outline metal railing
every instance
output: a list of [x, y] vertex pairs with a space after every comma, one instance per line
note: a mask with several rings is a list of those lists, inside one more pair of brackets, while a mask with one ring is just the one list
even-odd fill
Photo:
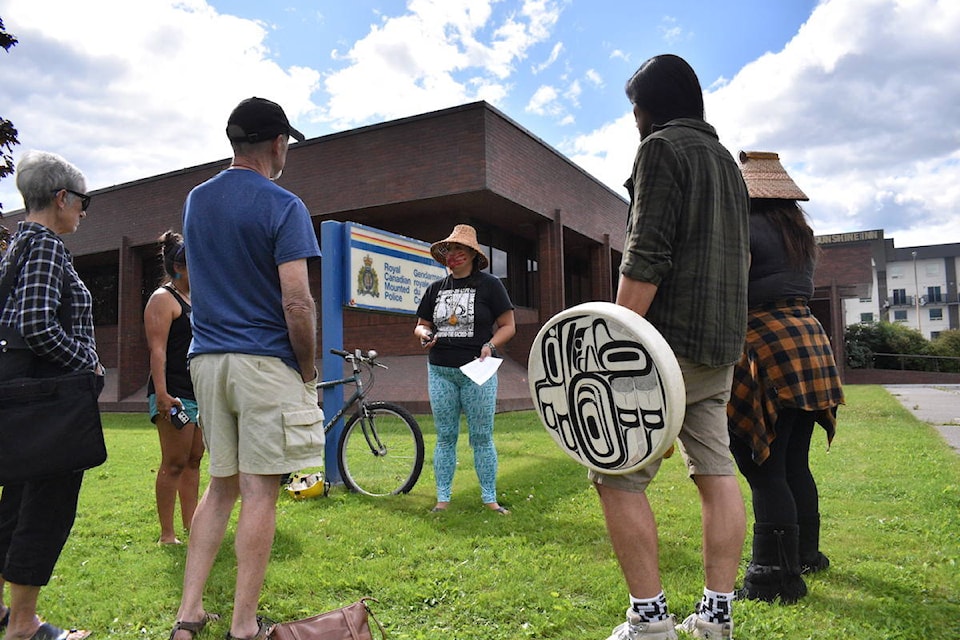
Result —
[[[919, 295], [919, 302], [920, 306], [935, 305], [945, 305], [957, 304], [958, 300], [958, 294], [954, 293], [942, 293], [937, 297], [932, 298], [926, 295]], [[907, 295], [895, 298], [891, 296], [887, 298], [886, 303], [891, 308], [899, 308], [914, 307], [918, 301], [916, 296], [912, 295]]]
[[[942, 372], [960, 372], [960, 357], [940, 356], [913, 354], [877, 353], [872, 354], [871, 368]], [[895, 362], [899, 366], [884, 366]]]

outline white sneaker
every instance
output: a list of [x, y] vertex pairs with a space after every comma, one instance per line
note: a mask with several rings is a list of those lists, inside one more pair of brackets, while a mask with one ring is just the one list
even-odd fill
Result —
[[615, 628], [607, 640], [677, 640], [678, 637], [675, 630], [676, 620], [672, 614], [665, 620], [654, 622], [643, 621], [632, 609], [628, 609], [626, 614], [627, 620]]
[[690, 634], [694, 638], [704, 640], [733, 640], [733, 625], [732, 621], [727, 623], [712, 623], [700, 618], [698, 614], [694, 613], [685, 619], [684, 622], [677, 626], [678, 629]]

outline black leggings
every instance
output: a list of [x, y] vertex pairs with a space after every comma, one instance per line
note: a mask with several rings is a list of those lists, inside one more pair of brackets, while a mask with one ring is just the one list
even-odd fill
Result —
[[793, 524], [799, 521], [810, 521], [816, 518], [819, 511], [818, 490], [809, 466], [809, 450], [815, 422], [814, 413], [797, 409], [780, 409], [775, 429], [776, 437], [771, 444], [769, 457], [760, 466], [753, 462], [751, 447], [747, 441], [737, 437], [731, 437], [730, 447], [739, 469], [751, 486], [753, 509], [756, 522]]

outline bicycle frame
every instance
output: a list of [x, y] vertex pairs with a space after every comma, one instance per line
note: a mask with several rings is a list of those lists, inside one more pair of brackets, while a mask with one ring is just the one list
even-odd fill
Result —
[[366, 395], [361, 378], [361, 373], [358, 362], [353, 361], [354, 372], [351, 376], [334, 380], [321, 382], [317, 384], [318, 391], [342, 385], [351, 384], [355, 386], [354, 390], [351, 396], [345, 400], [340, 408], [331, 419], [324, 424], [324, 432], [329, 433], [333, 426], [359, 401]]
[[[323, 477], [326, 486], [343, 483], [353, 491], [371, 496], [393, 495], [410, 491], [419, 477], [423, 465], [424, 453], [422, 434], [413, 416], [403, 407], [394, 403], [364, 400], [373, 386], [375, 367], [388, 368], [376, 360], [378, 354], [375, 350], [348, 352], [331, 348], [330, 353], [341, 357], [351, 363], [352, 375], [317, 382], [317, 389], [325, 391], [329, 411], [333, 411], [333, 403], [340, 403], [333, 416], [324, 420], [323, 429], [327, 437], [325, 447], [328, 474]], [[329, 390], [350, 384], [354, 386], [353, 394], [344, 400]], [[331, 458], [331, 445], [335, 449], [336, 465]], [[364, 381], [364, 369], [368, 369], [369, 377]]]
[[[368, 444], [373, 452], [383, 453], [385, 448], [375, 430], [369, 429], [366, 424], [368, 415], [364, 409], [363, 399], [368, 391], [363, 387], [362, 374], [362, 366], [366, 366], [370, 371], [372, 383], [373, 366], [385, 366], [374, 362], [375, 352], [369, 352], [362, 354], [358, 351], [353, 354], [346, 352], [332, 349], [331, 353], [350, 361], [353, 370], [351, 376], [318, 383], [317, 390], [327, 389], [342, 385], [354, 384], [354, 392], [342, 405], [333, 417], [324, 424], [324, 431], [327, 435], [336, 423], [356, 405], [359, 404], [358, 411], [362, 420], [361, 426]], [[372, 359], [369, 354], [373, 354]]]

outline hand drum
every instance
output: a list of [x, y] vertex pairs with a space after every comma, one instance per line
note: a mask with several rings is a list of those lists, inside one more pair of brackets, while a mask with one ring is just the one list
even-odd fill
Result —
[[673, 352], [661, 334], [645, 319], [627, 308], [607, 302], [588, 302], [565, 310], [552, 317], [541, 329], [533, 342], [528, 363], [528, 377], [533, 404], [543, 424], [556, 443], [575, 461], [600, 473], [623, 474], [634, 471], [663, 456], [673, 444], [681, 428], [685, 409], [685, 389], [681, 371]]

